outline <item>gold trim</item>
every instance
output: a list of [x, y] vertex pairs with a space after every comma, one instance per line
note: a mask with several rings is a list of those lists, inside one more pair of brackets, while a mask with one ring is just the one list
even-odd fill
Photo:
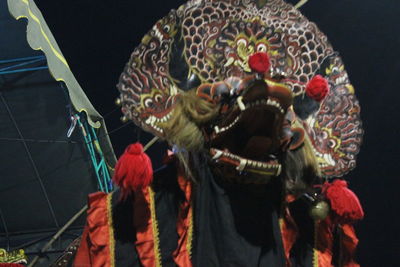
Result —
[[291, 91], [289, 87], [286, 84], [273, 81], [268, 79], [264, 79], [264, 80], [267, 84], [269, 86], [273, 86], [282, 87], [288, 89], [290, 91]]
[[192, 200], [190, 206], [189, 211], [189, 215], [188, 213], [189, 218], [189, 222], [188, 235], [186, 247], [187, 250], [190, 258], [191, 258], [192, 254], [192, 250], [193, 232], [193, 208], [192, 210], [193, 205]]
[[161, 267], [161, 255], [159, 245], [160, 241], [159, 240], [159, 235], [158, 224], [156, 216], [155, 205], [154, 194], [153, 190], [151, 186], [149, 186], [148, 189], [150, 199], [150, 206], [151, 218], [152, 224], [151, 222], [152, 227], [153, 237], [154, 248], [155, 262], [156, 267]]
[[111, 193], [107, 195], [107, 214], [109, 234], [109, 240], [110, 260], [110, 265], [111, 267], [115, 267], [115, 248], [114, 231], [113, 227], [112, 210], [112, 203], [111, 205], [112, 197], [113, 193]]

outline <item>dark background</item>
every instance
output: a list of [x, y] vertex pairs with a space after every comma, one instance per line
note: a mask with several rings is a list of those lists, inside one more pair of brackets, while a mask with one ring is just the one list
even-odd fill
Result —
[[[339, 51], [344, 61], [362, 108], [361, 114], [365, 131], [364, 141], [358, 159], [358, 167], [347, 176], [351, 187], [359, 196], [366, 212], [366, 218], [357, 225], [359, 240], [358, 258], [361, 266], [399, 266], [398, 259], [400, 254], [399, 223], [399, 176], [397, 168], [400, 164], [399, 145], [398, 140], [400, 129], [398, 118], [399, 96], [398, 77], [400, 73], [400, 34], [399, 27], [400, 1], [396, 0], [336, 0], [311, 0], [300, 9], [312, 21], [316, 22], [322, 31], [327, 34], [335, 50]], [[118, 95], [115, 85], [121, 72], [133, 49], [156, 21], [166, 15], [171, 8], [176, 8], [185, 1], [171, 0], [136, 1], [108, 0], [95, 1], [91, 0], [35, 0], [77, 79], [97, 110], [104, 115], [117, 156], [121, 153], [126, 145], [136, 141], [138, 135], [132, 123], [116, 131], [122, 124], [119, 120], [121, 114], [114, 104], [114, 100]], [[142, 135], [141, 139], [150, 138]]]

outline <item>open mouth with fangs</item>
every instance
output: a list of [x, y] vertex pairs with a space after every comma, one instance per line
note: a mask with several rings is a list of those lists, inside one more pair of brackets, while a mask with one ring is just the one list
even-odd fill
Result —
[[218, 121], [213, 125], [209, 136], [210, 152], [213, 160], [217, 163], [233, 167], [237, 175], [244, 173], [250, 173], [259, 176], [269, 177], [280, 175], [282, 167], [278, 159], [281, 153], [281, 139], [284, 120], [286, 112], [292, 100], [290, 91], [286, 93], [287, 88], [280, 89], [271, 91], [265, 82], [261, 81], [252, 86], [248, 91], [236, 98], [234, 103], [227, 108], [226, 112], [222, 113]]

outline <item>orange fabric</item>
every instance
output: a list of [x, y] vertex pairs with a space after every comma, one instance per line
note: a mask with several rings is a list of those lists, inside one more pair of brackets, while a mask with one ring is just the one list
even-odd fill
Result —
[[85, 266], [98, 267], [113, 266], [113, 259], [110, 245], [113, 241], [110, 242], [110, 219], [108, 215], [110, 213], [107, 201], [107, 196], [112, 196], [102, 192], [99, 192], [89, 195], [89, 206], [87, 220], [87, 224], [85, 228], [80, 247], [79, 248], [74, 263], [74, 267], [87, 267]]
[[355, 231], [353, 226], [349, 224], [345, 224], [343, 225], [342, 226], [342, 232], [343, 234], [341, 242], [344, 267], [359, 267], [360, 265], [356, 263], [353, 259], [356, 248], [358, 244], [358, 239], [356, 236]]
[[297, 199], [295, 195], [291, 194], [287, 194], [285, 198], [285, 201], [288, 203], [290, 203], [296, 200]]
[[[333, 224], [329, 215], [325, 220], [318, 223], [316, 223], [316, 240], [315, 247], [318, 259], [318, 265], [315, 265], [315, 267], [331, 267], [332, 257], [333, 236], [332, 232]], [[359, 267], [359, 265], [353, 259], [353, 258], [358, 242], [353, 226], [349, 224], [345, 224], [337, 227], [341, 228], [342, 232], [340, 240], [340, 266], [347, 267]]]
[[73, 266], [76, 267], [90, 267], [91, 265], [91, 258], [89, 248], [90, 241], [88, 237], [88, 233], [89, 229], [88, 225], [86, 225], [83, 232], [79, 248], [78, 249], [75, 257]]
[[177, 232], [179, 237], [177, 249], [173, 253], [175, 263], [180, 267], [191, 267], [192, 263], [190, 259], [190, 251], [189, 246], [191, 246], [190, 241], [191, 243], [190, 236], [191, 226], [193, 213], [192, 208], [191, 201], [192, 189], [191, 182], [186, 179], [182, 174], [178, 174], [178, 182], [181, 189], [185, 195], [185, 201], [181, 204], [178, 217], [177, 226]]
[[134, 226], [136, 230], [136, 243], [135, 243], [139, 258], [142, 265], [151, 267], [153, 266], [157, 266], [157, 252], [155, 248], [155, 242], [158, 242], [157, 238], [156, 233], [153, 233], [153, 227], [154, 227], [151, 215], [151, 203], [150, 187], [147, 187], [135, 192], [133, 213], [134, 211]]
[[281, 218], [280, 223], [281, 232], [284, 250], [285, 252], [286, 262], [286, 266], [289, 267], [291, 266], [290, 257], [290, 252], [298, 236], [298, 230], [297, 226], [290, 213], [290, 210], [286, 207], [283, 218]]
[[332, 224], [329, 215], [325, 220], [321, 221], [315, 223], [315, 238], [314, 251], [315, 255], [314, 260], [314, 267], [332, 267], [332, 249], [333, 243]]

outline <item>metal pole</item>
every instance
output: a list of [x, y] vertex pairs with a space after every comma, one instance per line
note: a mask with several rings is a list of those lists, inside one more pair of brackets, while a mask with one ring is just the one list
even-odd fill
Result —
[[[85, 205], [82, 209], [75, 214], [62, 228], [50, 239], [40, 251], [41, 254], [47, 251], [56, 240], [66, 231], [68, 227], [72, 224], [88, 209], [88, 205]], [[36, 264], [40, 257], [40, 255], [37, 255], [28, 266], [28, 267], [32, 267]]]
[[294, 6], [297, 10], [298, 9], [303, 6], [307, 1], [308, 3], [308, 0], [301, 0]]

